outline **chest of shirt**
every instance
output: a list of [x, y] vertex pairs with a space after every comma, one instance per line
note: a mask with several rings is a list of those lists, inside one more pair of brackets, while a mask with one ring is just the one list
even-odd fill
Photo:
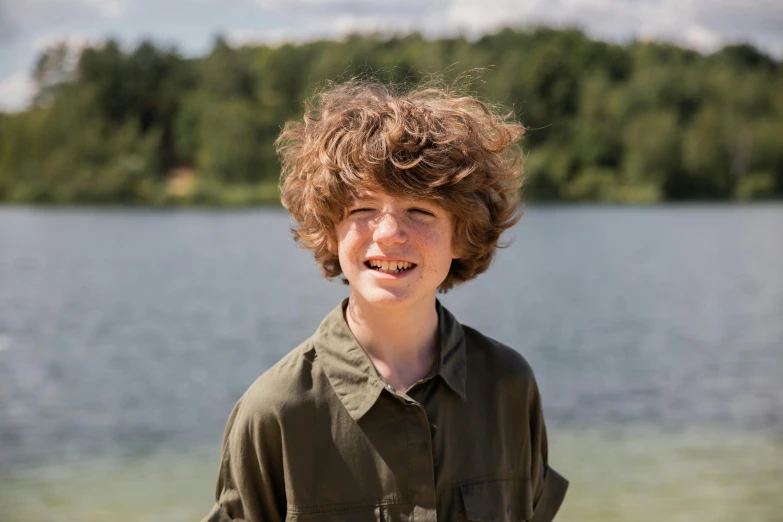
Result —
[[533, 509], [530, 488], [530, 440], [524, 413], [511, 407], [508, 389], [497, 383], [474, 388], [465, 401], [436, 377], [404, 394], [384, 390], [369, 410], [359, 419], [353, 419], [337, 399], [324, 390], [322, 403], [289, 408], [281, 425], [284, 444], [283, 462], [288, 521], [340, 520], [406, 520], [525, 520]]

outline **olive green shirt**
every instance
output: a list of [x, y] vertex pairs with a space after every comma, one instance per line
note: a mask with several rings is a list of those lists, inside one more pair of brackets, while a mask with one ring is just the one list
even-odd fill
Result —
[[347, 325], [343, 313], [347, 299], [325, 318], [316, 333], [267, 371], [248, 389], [232, 411], [225, 430], [215, 503], [205, 522], [240, 520], [249, 522], [306, 521], [523, 521], [552, 521], [564, 497], [569, 482], [548, 466], [547, 440], [539, 393], [531, 368], [518, 352], [461, 324], [438, 302], [440, 357], [431, 373], [402, 394], [382, 380]]

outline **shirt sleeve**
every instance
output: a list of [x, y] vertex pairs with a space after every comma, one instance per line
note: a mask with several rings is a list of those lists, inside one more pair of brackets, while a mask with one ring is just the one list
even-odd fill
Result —
[[548, 449], [546, 429], [544, 420], [540, 394], [536, 382], [532, 379], [529, 400], [530, 429], [531, 441], [531, 475], [533, 494], [533, 515], [529, 522], [549, 522], [554, 519], [564, 499], [569, 483], [565, 478], [548, 465]]
[[226, 425], [222, 445], [221, 460], [216, 489], [216, 501], [209, 513], [203, 518], [201, 522], [283, 522], [286, 515], [286, 507], [280, 429], [274, 415], [266, 414], [261, 409], [244, 406], [242, 398], [234, 408]]

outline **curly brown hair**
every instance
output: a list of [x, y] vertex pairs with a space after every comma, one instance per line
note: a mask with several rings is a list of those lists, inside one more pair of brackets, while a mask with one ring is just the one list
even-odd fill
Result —
[[327, 279], [342, 274], [336, 250], [335, 226], [342, 220], [351, 201], [361, 192], [379, 190], [393, 196], [434, 202], [450, 212], [454, 225], [453, 244], [460, 257], [452, 261], [449, 273], [438, 289], [443, 292], [486, 271], [495, 253], [501, 233], [520, 219], [519, 194], [523, 181], [522, 154], [518, 144], [526, 129], [509, 114], [502, 115], [474, 97], [461, 94], [453, 88], [420, 87], [408, 90], [374, 82], [354, 80], [341, 84], [330, 84], [306, 102], [303, 121], [288, 121], [276, 142], [282, 164], [281, 183], [281, 201], [297, 223], [292, 229], [297, 244], [312, 251]]

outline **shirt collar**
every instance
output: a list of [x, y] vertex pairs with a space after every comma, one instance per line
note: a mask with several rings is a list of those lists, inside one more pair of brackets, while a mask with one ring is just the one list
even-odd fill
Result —
[[[331, 385], [353, 419], [358, 421], [374, 404], [385, 386], [366, 354], [354, 337], [344, 318], [344, 310], [349, 300], [345, 299], [327, 315], [320, 325], [313, 338], [316, 354], [322, 365]], [[440, 356], [437, 372], [450, 388], [464, 400], [466, 399], [466, 369], [465, 338], [463, 328], [453, 315], [436, 300], [440, 338]]]

